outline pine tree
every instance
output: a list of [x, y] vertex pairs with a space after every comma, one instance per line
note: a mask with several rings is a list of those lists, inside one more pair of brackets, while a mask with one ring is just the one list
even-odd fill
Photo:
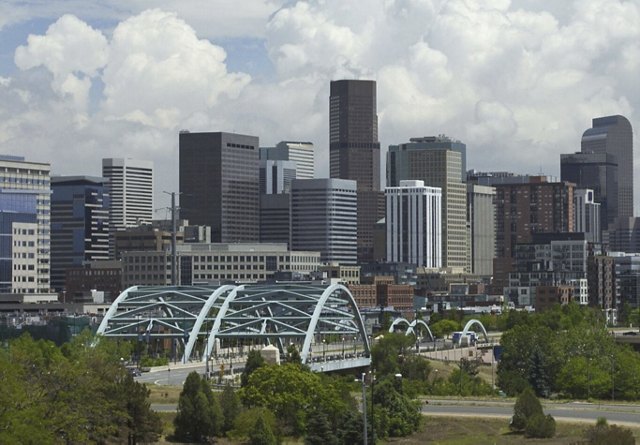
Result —
[[174, 420], [175, 430], [175, 435], [177, 439], [187, 441], [202, 441], [209, 437], [221, 434], [222, 426], [224, 421], [222, 411], [218, 399], [212, 392], [206, 380], [194, 371], [188, 375], [184, 385], [178, 403], [178, 414]]
[[249, 445], [277, 445], [278, 441], [273, 432], [267, 423], [262, 416], [258, 416], [256, 420], [255, 424], [250, 434]]
[[222, 432], [226, 434], [226, 433], [234, 428], [234, 422], [241, 410], [241, 402], [236, 392], [231, 385], [227, 385], [220, 396], [220, 403], [222, 410], [224, 421], [222, 428]]
[[511, 430], [522, 431], [525, 429], [527, 422], [529, 418], [539, 414], [542, 416], [543, 412], [541, 404], [531, 388], [526, 388], [517, 399], [514, 408], [514, 413], [510, 425]]
[[307, 432], [304, 441], [305, 445], [334, 445], [337, 443], [337, 439], [328, 420], [327, 415], [321, 410], [318, 409], [309, 414], [307, 428]]

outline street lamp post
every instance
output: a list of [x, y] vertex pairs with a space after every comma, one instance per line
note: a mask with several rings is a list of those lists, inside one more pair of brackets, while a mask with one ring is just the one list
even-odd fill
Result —
[[372, 439], [372, 444], [375, 445], [376, 442], [375, 437], [375, 429], [374, 406], [374, 389], [375, 375], [375, 371], [373, 368], [370, 372], [371, 380], [371, 417]]
[[462, 398], [462, 376], [463, 372], [462, 367], [462, 356], [460, 360], [459, 379], [459, 394]]
[[611, 359], [612, 366], [611, 371], [612, 384], [611, 393], [612, 402], [615, 401], [615, 355], [612, 354]]
[[324, 339], [322, 339], [323, 349], [323, 361], [326, 362], [326, 340]]
[[363, 441], [364, 445], [368, 445], [367, 436], [367, 429], [366, 400], [366, 390], [365, 373], [361, 373], [362, 389], [362, 397], [363, 419]]

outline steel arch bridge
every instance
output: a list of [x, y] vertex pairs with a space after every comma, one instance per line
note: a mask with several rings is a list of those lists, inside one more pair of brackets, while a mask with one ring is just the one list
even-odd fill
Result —
[[[179, 286], [134, 286], [122, 292], [112, 304], [96, 332], [106, 337], [137, 339], [141, 341], [155, 339], [170, 339], [181, 346], [183, 363], [193, 359], [205, 361], [210, 357], [230, 348], [272, 344], [283, 354], [289, 345], [295, 345], [301, 356], [302, 362], [317, 370], [333, 370], [370, 365], [370, 346], [363, 321], [353, 297], [347, 288], [341, 285], [276, 284], [271, 285]], [[349, 342], [349, 354], [345, 349]]]
[[389, 329], [389, 333], [395, 332], [396, 327], [401, 325], [405, 325], [406, 327], [405, 335], [416, 335], [418, 330], [421, 328], [426, 331], [430, 338], [432, 342], [436, 340], [435, 339], [429, 327], [423, 320], [415, 319], [411, 322], [404, 318], [400, 317], [395, 319], [391, 325]]

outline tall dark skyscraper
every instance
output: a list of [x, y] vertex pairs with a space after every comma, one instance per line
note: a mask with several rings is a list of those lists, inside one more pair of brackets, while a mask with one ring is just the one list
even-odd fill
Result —
[[572, 154], [561, 154], [561, 180], [575, 183], [579, 189], [592, 189], [594, 193], [594, 201], [600, 204], [601, 229], [607, 230], [608, 224], [613, 224], [618, 216], [618, 164], [615, 156], [605, 152], [579, 152]]
[[79, 176], [60, 176], [51, 178], [51, 281], [51, 286], [58, 292], [64, 290], [66, 286], [66, 273], [68, 269], [80, 267], [87, 261], [104, 260], [109, 259], [109, 200], [107, 190], [108, 179], [99, 177]]
[[380, 144], [378, 138], [378, 125], [375, 81], [365, 80], [337, 80], [330, 83], [330, 177], [357, 181], [358, 231], [358, 262], [368, 262], [373, 260], [373, 229], [375, 222], [384, 215], [384, 196], [380, 191]]
[[192, 133], [184, 131], [179, 134], [179, 169], [180, 215], [194, 225], [207, 225], [211, 227], [211, 238], [213, 242], [229, 243], [244, 242], [258, 242], [259, 236], [259, 137], [220, 132]]
[[620, 115], [593, 118], [592, 128], [586, 130], [583, 134], [581, 142], [581, 152], [586, 153], [607, 153], [615, 156], [618, 164], [618, 170], [617, 217], [634, 217], [634, 210], [633, 165], [634, 161], [633, 150], [633, 134], [632, 127], [628, 119]]

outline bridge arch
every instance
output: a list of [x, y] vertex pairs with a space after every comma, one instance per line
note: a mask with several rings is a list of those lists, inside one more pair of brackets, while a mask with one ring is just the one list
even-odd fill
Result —
[[408, 332], [410, 328], [411, 324], [407, 319], [400, 317], [399, 317], [395, 319], [394, 320], [390, 326], [388, 332], [391, 333], [395, 332], [396, 325], [397, 326], [402, 325], [406, 325], [407, 330], [404, 332]]
[[389, 329], [389, 333], [395, 332], [396, 327], [400, 325], [406, 325], [405, 335], [409, 335], [414, 334], [418, 327], [424, 328], [427, 332], [431, 340], [431, 341], [435, 341], [434, 337], [427, 323], [419, 319], [415, 319], [410, 322], [406, 318], [399, 317], [394, 320], [391, 325]]
[[407, 335], [414, 332], [418, 327], [422, 326], [427, 332], [432, 342], [436, 340], [432, 333], [427, 323], [422, 320], [416, 319], [414, 319], [409, 326], [409, 328], [407, 331]]
[[482, 323], [479, 320], [475, 319], [470, 319], [465, 325], [462, 332], [461, 337], [461, 338], [465, 336], [471, 331], [471, 326], [475, 325], [479, 326], [483, 334], [485, 340], [488, 344], [489, 340], [488, 335], [486, 330]]
[[[221, 344], [233, 352], [233, 345], [241, 347], [248, 345], [276, 343], [283, 354], [288, 344], [295, 344], [299, 349], [302, 361], [316, 370], [341, 369], [339, 364], [319, 363], [318, 353], [312, 357], [312, 348], [325, 341], [334, 361], [341, 344], [341, 362], [353, 357], [353, 363], [345, 367], [367, 366], [370, 362], [370, 347], [363, 320], [353, 297], [347, 288], [341, 285], [318, 285], [289, 283], [270, 285], [181, 286], [133, 286], [122, 292], [111, 305], [99, 327], [98, 334], [107, 337], [125, 338], [152, 341], [158, 349], [168, 344], [162, 340], [171, 339], [172, 350], [177, 353], [178, 346], [182, 345], [182, 359], [185, 363], [193, 358], [205, 361], [213, 353], [218, 353], [213, 347]], [[353, 341], [353, 354], [347, 354], [345, 343]]]

